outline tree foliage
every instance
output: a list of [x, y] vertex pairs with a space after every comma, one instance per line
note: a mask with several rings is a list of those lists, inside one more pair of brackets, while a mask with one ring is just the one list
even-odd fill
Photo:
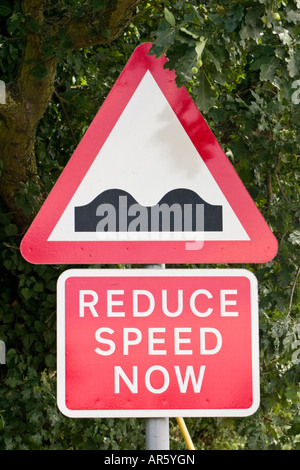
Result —
[[[51, 189], [135, 47], [142, 42], [153, 41], [151, 53], [158, 56], [165, 53], [169, 59], [166, 66], [176, 71], [178, 86], [186, 86], [277, 238], [279, 245], [278, 255], [268, 264], [243, 266], [253, 271], [258, 279], [260, 304], [261, 407], [250, 418], [190, 418], [186, 420], [196, 449], [299, 449], [300, 431], [299, 404], [300, 346], [300, 305], [299, 284], [300, 206], [299, 202], [300, 84], [300, 3], [295, 0], [213, 1], [104, 1], [46, 0], [42, 2], [0, 0], [0, 79], [6, 83], [7, 97], [6, 104], [0, 104], [1, 177], [0, 237], [1, 275], [0, 338], [7, 346], [7, 364], [0, 367], [0, 449], [137, 449], [145, 446], [144, 421], [135, 419], [113, 419], [72, 420], [61, 415], [56, 408], [56, 280], [66, 266], [32, 266], [20, 256], [19, 245], [26, 225]], [[171, 421], [171, 449], [184, 449], [185, 445], [175, 422]]]

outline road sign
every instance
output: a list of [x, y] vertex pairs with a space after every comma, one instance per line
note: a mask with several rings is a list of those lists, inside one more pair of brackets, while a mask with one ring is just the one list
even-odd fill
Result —
[[23, 239], [21, 245], [21, 253], [29, 262], [45, 264], [160, 263], [266, 262], [276, 255], [277, 241], [185, 88], [177, 89], [174, 72], [164, 68], [166, 57], [158, 59], [148, 54], [151, 44], [142, 44], [134, 52]]
[[58, 405], [61, 412], [70, 417], [131, 417], [212, 416], [247, 416], [255, 412], [259, 404], [258, 302], [256, 278], [251, 272], [243, 269], [163, 270], [156, 269], [122, 270], [73, 269], [63, 272], [58, 281], [58, 329], [57, 333], [58, 349]]

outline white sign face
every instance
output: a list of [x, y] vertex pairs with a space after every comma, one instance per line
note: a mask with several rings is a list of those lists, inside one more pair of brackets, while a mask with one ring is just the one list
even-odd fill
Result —
[[248, 416], [254, 413], [259, 405], [259, 369], [257, 280], [250, 271], [230, 269], [199, 270], [115, 269], [103, 270], [79, 269], [65, 271], [58, 280], [58, 327], [57, 331], [58, 351], [57, 383], [58, 387], [58, 406], [62, 413], [70, 417], [102, 417], [205, 416]]
[[[199, 207], [204, 202], [212, 206], [222, 207], [222, 231], [198, 231], [198, 237], [205, 240], [249, 240], [248, 236], [210, 172], [150, 72], [147, 71], [102, 148], [81, 183], [60, 219], [49, 237], [49, 241], [80, 240], [161, 240], [165, 239], [186, 240], [195, 239], [195, 232], [187, 231], [155, 231], [153, 215], [152, 222], [153, 230], [138, 231], [133, 229], [138, 225], [148, 225], [148, 213], [143, 219], [143, 208], [152, 207], [153, 214], [155, 205], [164, 203], [163, 198], [169, 193], [182, 188], [193, 191], [199, 196]], [[81, 213], [90, 206], [98, 197], [99, 203], [90, 207], [94, 220], [98, 220], [97, 231], [74, 231], [76, 209], [82, 207]], [[102, 204], [100, 195], [112, 189], [116, 190], [111, 196], [116, 199], [116, 192], [120, 190], [118, 209], [107, 196]], [[126, 227], [126, 231], [113, 231], [116, 217]], [[101, 230], [101, 224], [104, 228], [111, 224], [112, 230], [107, 231]], [[183, 215], [189, 216], [189, 206]], [[202, 215], [199, 210], [199, 222]], [[132, 196], [134, 203], [130, 205]]]

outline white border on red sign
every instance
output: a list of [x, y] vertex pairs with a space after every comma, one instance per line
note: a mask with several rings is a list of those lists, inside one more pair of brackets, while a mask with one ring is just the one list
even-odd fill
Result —
[[[257, 280], [255, 276], [252, 272], [245, 269], [135, 269], [95, 269], [71, 269], [67, 270], [61, 274], [57, 282], [57, 404], [60, 411], [66, 416], [72, 418], [93, 418], [104, 417], [119, 418], [138, 417], [142, 418], [167, 417], [246, 417], [255, 413], [259, 407], [260, 401], [259, 351], [258, 299], [257, 284]], [[107, 410], [72, 410], [68, 409], [65, 402], [65, 283], [69, 277], [132, 277], [137, 275], [140, 277], [162, 277], [166, 276], [183, 277], [197, 276], [206, 277], [226, 276], [231, 277], [245, 277], [249, 279], [251, 288], [251, 312], [252, 382], [253, 402], [250, 408], [246, 409], [169, 409], [125, 410], [121, 409]]]

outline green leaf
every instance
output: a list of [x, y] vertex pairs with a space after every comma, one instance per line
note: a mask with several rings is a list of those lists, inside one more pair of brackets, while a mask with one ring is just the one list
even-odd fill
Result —
[[[157, 32], [157, 38], [155, 42], [155, 46], [158, 46], [164, 48], [169, 46], [170, 45], [174, 44], [175, 38], [175, 34], [176, 34], [174, 30], [169, 29], [167, 30], [162, 30]], [[152, 49], [153, 53], [156, 50], [153, 45]]]
[[47, 76], [48, 75], [48, 71], [46, 67], [43, 63], [38, 63], [32, 68], [31, 73], [37, 80], [41, 80]]
[[180, 30], [182, 32], [192, 37], [194, 38], [192, 39], [198, 39], [198, 35], [195, 34], [188, 30], [184, 27], [181, 27]]
[[17, 386], [22, 384], [22, 381], [19, 379], [15, 377], [10, 377], [6, 379], [5, 384], [12, 388], [18, 387]]
[[175, 18], [173, 14], [165, 7], [164, 10], [164, 16], [166, 20], [170, 25], [174, 27], [176, 22], [175, 23]]
[[13, 34], [19, 27], [24, 21], [24, 16], [19, 12], [13, 12], [11, 16], [8, 20], [7, 26], [9, 33]]
[[35, 19], [28, 15], [27, 16], [26, 14], [25, 19], [27, 23], [30, 27], [31, 30], [36, 33], [39, 33], [40, 29], [39, 25], [36, 21]]
[[12, 9], [8, 6], [6, 6], [0, 5], [0, 16], [8, 16], [10, 14], [11, 10]]
[[199, 84], [194, 90], [196, 97], [197, 104], [202, 112], [207, 113], [212, 107], [215, 103], [216, 99], [216, 95], [204, 72], [202, 71], [201, 71], [199, 80]]
[[300, 22], [300, 11], [298, 10], [288, 10], [286, 16], [287, 20], [291, 22], [296, 23]]
[[296, 230], [292, 232], [289, 236], [289, 241], [294, 245], [300, 245], [300, 231], [298, 230]]
[[295, 405], [298, 401], [299, 393], [299, 387], [298, 385], [296, 386], [292, 386], [287, 389], [286, 394], [287, 399], [288, 399], [295, 403]]
[[95, 11], [105, 10], [106, 6], [106, 0], [94, 0], [93, 2], [93, 6], [92, 6]]
[[37, 292], [43, 292], [44, 288], [43, 282], [36, 282], [33, 288], [34, 291]]
[[101, 32], [102, 32], [103, 37], [108, 38], [110, 34], [110, 30], [109, 28], [105, 26], [106, 27], [103, 27]]
[[197, 60], [200, 60], [204, 49], [207, 41], [206, 39], [198, 41], [197, 40], [195, 48], [197, 55]]
[[18, 233], [18, 229], [17, 225], [13, 224], [8, 224], [8, 225], [4, 227], [4, 232], [5, 230], [6, 235], [11, 236], [13, 236], [17, 234]]
[[261, 65], [260, 79], [263, 81], [269, 81], [273, 83], [277, 68], [279, 67], [280, 63], [280, 62], [277, 58], [273, 57], [272, 59]]
[[298, 55], [295, 51], [291, 56], [291, 57], [287, 59], [288, 66], [287, 67], [290, 77], [294, 77], [298, 75], [300, 70], [300, 54], [298, 51]]
[[32, 289], [31, 289], [27, 287], [23, 287], [25, 288], [21, 289], [21, 293], [25, 300], [27, 300], [31, 297], [33, 293]]

